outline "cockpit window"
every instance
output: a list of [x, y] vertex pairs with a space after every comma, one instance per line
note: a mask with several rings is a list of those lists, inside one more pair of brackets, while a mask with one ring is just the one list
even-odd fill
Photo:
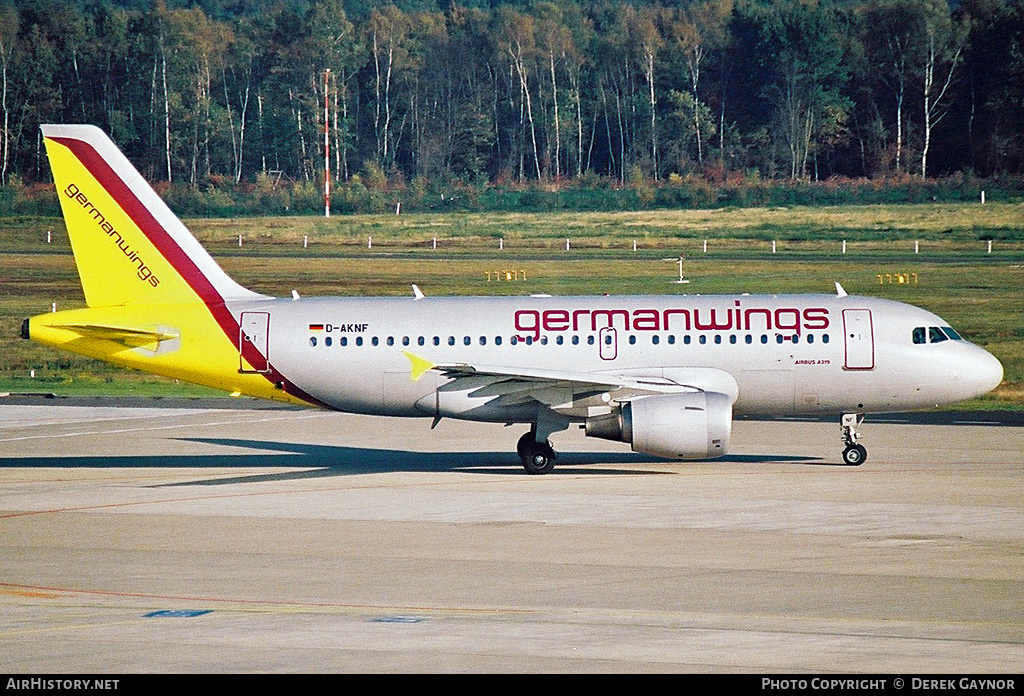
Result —
[[949, 340], [960, 341], [964, 340], [961, 335], [949, 326], [943, 327], [917, 327], [912, 330], [912, 340], [914, 344], [937, 343]]

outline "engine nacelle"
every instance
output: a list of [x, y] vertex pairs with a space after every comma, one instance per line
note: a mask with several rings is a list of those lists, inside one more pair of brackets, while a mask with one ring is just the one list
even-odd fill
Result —
[[606, 439], [630, 443], [634, 451], [675, 459], [703, 459], [720, 457], [727, 452], [732, 422], [732, 401], [727, 395], [715, 391], [644, 396], [625, 403], [617, 413], [588, 418], [586, 422], [586, 435]]

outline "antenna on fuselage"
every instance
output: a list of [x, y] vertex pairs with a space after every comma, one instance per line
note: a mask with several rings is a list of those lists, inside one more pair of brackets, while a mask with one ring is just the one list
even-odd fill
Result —
[[835, 284], [837, 296], [842, 297], [846, 297], [848, 294], [839, 282], [837, 281]]
[[411, 285], [413, 292], [414, 296], [414, 300], [421, 300], [425, 297], [424, 293], [420, 290], [416, 284]]

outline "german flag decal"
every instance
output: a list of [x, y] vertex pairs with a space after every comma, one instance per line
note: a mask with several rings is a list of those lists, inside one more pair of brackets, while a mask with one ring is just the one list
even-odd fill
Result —
[[309, 327], [309, 331], [323, 331], [324, 329], [324, 325], [322, 324], [310, 324]]

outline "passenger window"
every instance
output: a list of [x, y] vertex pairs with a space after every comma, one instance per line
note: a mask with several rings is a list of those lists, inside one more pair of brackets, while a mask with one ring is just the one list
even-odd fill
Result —
[[722, 342], [722, 337], [720, 334], [716, 334], [714, 338], [714, 342], [717, 344], [721, 344]]
[[688, 345], [691, 343], [691, 339], [690, 335], [685, 335], [683, 339], [684, 344]]
[[588, 336], [587, 341], [588, 345], [594, 345], [595, 343], [595, 338], [593, 335], [589, 335], [591, 336]]
[[936, 343], [948, 340], [948, 338], [939, 327], [929, 327], [928, 331], [929, 333], [929, 343]]
[[486, 337], [484, 336], [480, 336], [479, 339], [479, 343], [482, 347], [486, 345]]
[[914, 344], [923, 344], [927, 342], [926, 337], [926, 331], [925, 327], [917, 327], [913, 329], [912, 335], [912, 339]]
[[824, 343], [828, 343], [830, 339], [828, 334], [824, 334], [822, 337], [822, 342]]
[[453, 336], [449, 336], [448, 339], [448, 345], [450, 346], [454, 346], [455, 344], [455, 337]]
[[389, 347], [394, 345], [394, 338], [390, 336], [386, 338], [386, 343]]
[[564, 337], [560, 335], [556, 337], [556, 344], [559, 345], [563, 345], [564, 341]]
[[652, 338], [652, 344], [657, 345], [658, 345], [660, 341], [660, 337], [657, 335], [653, 335]]
[[571, 342], [574, 346], [579, 344], [579, 336], [575, 335], [573, 336], [572, 337]]
[[706, 343], [707, 337], [704, 335], [700, 335], [698, 340], [701, 345], [707, 344]]
[[402, 345], [404, 346], [408, 346], [410, 345], [410, 341], [409, 337], [405, 336], [402, 339]]
[[464, 336], [463, 343], [467, 346], [471, 345], [471, 337], [467, 336]]
[[317, 343], [317, 338], [312, 336], [309, 340], [311, 348], [312, 347], [316, 347]]
[[375, 336], [376, 337], [372, 337], [371, 341], [371, 345], [375, 347], [379, 345], [379, 338]]
[[636, 341], [636, 336], [634, 335], [630, 335], [628, 339], [628, 343], [631, 345], [635, 345]]
[[358, 346], [362, 346], [363, 344], [363, 337], [360, 336], [356, 338], [356, 345]]
[[500, 346], [502, 343], [502, 337], [500, 336], [495, 336], [494, 341], [495, 345]]
[[737, 343], [737, 339], [736, 335], [730, 335], [729, 341], [730, 339], [730, 344], [735, 344]]
[[434, 336], [432, 340], [434, 346], [439, 346], [440, 344], [440, 337], [436, 336]]
[[341, 337], [340, 340], [340, 345], [344, 347], [345, 346], [347, 346], [348, 340], [347, 342], [347, 337]]
[[753, 336], [749, 334], [745, 336], [745, 343], [748, 344], [752, 344], [753, 340]]
[[668, 342], [671, 346], [675, 344], [675, 336], [673, 335], [669, 335], [668, 338]]
[[332, 338], [330, 337], [326, 337], [324, 342], [325, 344], [325, 346], [331, 346], [332, 344]]

